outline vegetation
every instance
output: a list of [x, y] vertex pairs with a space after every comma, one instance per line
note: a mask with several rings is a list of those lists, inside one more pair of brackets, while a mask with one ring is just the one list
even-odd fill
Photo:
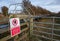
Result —
[[[23, 6], [22, 4], [23, 10], [23, 12], [27, 14], [28, 14], [28, 12], [32, 15], [38, 15], [42, 16], [43, 15], [47, 15], [48, 16], [49, 14], [50, 18], [52, 16], [60, 16], [60, 12], [57, 13], [57, 14], [49, 11], [45, 9], [44, 9], [41, 7], [32, 5], [30, 1], [28, 0], [23, 0]], [[45, 26], [47, 29], [47, 27], [51, 28], [53, 26], [49, 24], [34, 24], [35, 26], [40, 26], [43, 27], [43, 30], [42, 28], [38, 28], [38, 27], [37, 28], [33, 28], [33, 30], [40, 31], [48, 32], [51, 33], [48, 31], [52, 31], [50, 30], [44, 29]], [[47, 19], [49, 18], [46, 19], [42, 18], [44, 19], [40, 18], [35, 18], [37, 19], [33, 21], [38, 22], [47, 22], [52, 23], [52, 19]], [[8, 16], [8, 8], [5, 6], [2, 7], [2, 12], [4, 16]], [[36, 38], [38, 37], [32, 36], [30, 36], [30, 39], [32, 39], [29, 41], [33, 41], [32, 40], [36, 41], [40, 40], [41, 39], [37, 39], [40, 37]], [[46, 35], [38, 32], [34, 32], [34, 34], [37, 34], [42, 36], [43, 37], [47, 36], [50, 37], [52, 36], [46, 34]], [[23, 31], [25, 32], [19, 35], [21, 36], [24, 35], [26, 33], [30, 31], [28, 30], [27, 31]], [[24, 41], [25, 40], [26, 41], [29, 37], [27, 37], [22, 40], [20, 41]], [[59, 23], [60, 21], [60, 19], [56, 19], [56, 22]], [[16, 16], [14, 15], [9, 18], [14, 18]], [[21, 29], [26, 27], [23, 25], [24, 27], [21, 28]], [[56, 28], [58, 28], [57, 25]], [[43, 40], [45, 41], [44, 38]], [[27, 9], [27, 10], [26, 11], [26, 9]], [[55, 28], [54, 27], [54, 29], [55, 29]], [[57, 31], [56, 30], [56, 32], [57, 32]], [[59, 38], [59, 40], [60, 40], [60, 39]]]
[[[23, 0], [23, 12], [28, 13], [29, 11], [31, 15], [48, 15], [53, 13], [49, 11], [45, 9], [44, 9], [41, 7], [32, 5], [30, 1], [28, 0]], [[27, 12], [26, 10], [27, 8]]]
[[6, 16], [8, 15], [8, 7], [4, 6], [3, 6], [1, 10], [2, 10], [3, 15]]
[[[60, 17], [60, 12], [57, 13], [51, 12], [49, 10], [47, 10], [41, 7], [32, 5], [31, 2], [29, 0], [27, 1], [27, 0], [23, 0], [23, 12], [24, 12], [28, 14], [29, 11], [31, 15], [35, 15], [36, 16], [36, 15], [39, 15], [40, 16], [44, 15], [45, 16], [45, 15], [49, 17]], [[34, 34], [38, 34], [41, 35], [42, 37], [49, 37], [50, 38], [51, 36], [46, 34], [39, 33], [38, 31], [44, 31], [45, 32], [51, 33], [51, 30], [45, 29], [44, 28], [43, 29], [38, 27], [36, 29], [37, 32], [35, 32]], [[37, 18], [36, 20], [33, 20], [38, 22], [49, 22], [49, 23], [54, 23], [52, 22], [52, 19], [49, 18], [49, 19], [43, 19], [41, 18], [41, 19], [39, 19]], [[49, 24], [35, 24], [35, 26], [41, 26], [41, 27], [46, 27], [47, 28], [48, 27], [48, 28], [51, 28], [53, 26]], [[55, 20], [55, 22], [60, 24], [60, 18], [57, 18]], [[38, 41], [37, 38], [35, 39], [32, 35], [31, 39], [35, 41], [35, 40]], [[57, 33], [57, 34], [60, 34], [58, 31], [54, 31], [55, 34]], [[59, 28], [60, 29], [59, 27], [54, 25], [56, 28], [53, 29]], [[56, 39], [59, 39], [60, 40], [59, 38], [58, 38], [59, 36], [56, 37]], [[44, 38], [43, 41], [49, 41], [44, 39]], [[27, 11], [26, 11], [27, 8]], [[57, 29], [58, 30], [58, 29]], [[38, 32], [38, 33], [37, 32]], [[58, 33], [57, 32], [58, 32]]]

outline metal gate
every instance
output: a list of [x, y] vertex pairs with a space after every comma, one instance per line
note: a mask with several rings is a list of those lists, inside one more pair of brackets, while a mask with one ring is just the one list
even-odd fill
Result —
[[[11, 14], [10, 17], [14, 16], [12, 17], [18, 17], [20, 20], [21, 26], [20, 24], [21, 28], [21, 33], [20, 34], [15, 36], [16, 37], [11, 37], [10, 33], [10, 29], [8, 28], [10, 28], [8, 20], [9, 20], [9, 18], [5, 18], [5, 20], [4, 21], [0, 20], [0, 41], [29, 41], [29, 37], [30, 29], [29, 28], [32, 24], [33, 23], [29, 23], [31, 19], [32, 22], [32, 18], [28, 18], [30, 17], [28, 15], [24, 15], [16, 14], [18, 15], [14, 14]], [[7, 19], [7, 20], [6, 21], [6, 19]], [[5, 22], [7, 23], [4, 23]], [[2, 24], [1, 25], [1, 23], [2, 23]], [[30, 26], [30, 24], [31, 24], [31, 25]], [[6, 25], [6, 26], [5, 27], [5, 25]]]
[[30, 35], [32, 35], [31, 38], [32, 40], [30, 41], [60, 41], [60, 17], [42, 17], [38, 16], [36, 17], [36, 16], [31, 18], [35, 19], [33, 21], [33, 28], [32, 32], [34, 32]]

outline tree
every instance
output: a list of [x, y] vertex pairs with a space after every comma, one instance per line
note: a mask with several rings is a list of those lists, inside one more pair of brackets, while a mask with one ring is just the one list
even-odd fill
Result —
[[[23, 12], [29, 12], [31, 15], [49, 15], [53, 13], [51, 12], [50, 11], [39, 6], [36, 6], [32, 5], [30, 1], [28, 0], [23, 0], [22, 4], [23, 2]], [[25, 8], [26, 8], [26, 9], [25, 10]], [[27, 8], [27, 11], [26, 10]]]
[[27, 14], [28, 14], [29, 10], [29, 6], [27, 6], [31, 4], [29, 0], [23, 0], [22, 2], [23, 12]]
[[4, 16], [7, 16], [8, 14], [8, 7], [4, 6], [2, 8], [2, 12]]

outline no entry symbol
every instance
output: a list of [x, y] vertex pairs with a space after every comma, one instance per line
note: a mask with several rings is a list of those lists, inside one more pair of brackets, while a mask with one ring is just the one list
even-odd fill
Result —
[[18, 23], [17, 19], [13, 19], [12, 23], [15, 27]]

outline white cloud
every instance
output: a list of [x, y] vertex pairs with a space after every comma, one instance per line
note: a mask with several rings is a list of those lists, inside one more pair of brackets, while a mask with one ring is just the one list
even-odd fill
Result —
[[[3, 6], [7, 6], [9, 9], [9, 6], [10, 4], [21, 3], [22, 0], [0, 0], [0, 13], [1, 11], [1, 7]], [[10, 10], [15, 8], [16, 7], [12, 7], [11, 9], [10, 7]]]
[[51, 5], [49, 6], [42, 6], [42, 7], [47, 9], [48, 10], [52, 11], [53, 12], [59, 12], [60, 11], [59, 7], [60, 9], [60, 6], [58, 5]]
[[47, 5], [60, 5], [60, 0], [53, 0], [52, 2]]
[[[34, 0], [32, 1], [32, 0], [30, 0], [33, 5], [38, 6], [45, 8], [45, 9], [52, 11], [52, 12], [59, 12], [60, 11], [60, 0]], [[34, 1], [34, 2], [33, 2]]]
[[6, 2], [5, 4], [5, 1], [1, 1], [3, 2], [0, 2], [0, 11], [1, 13], [1, 8], [2, 6], [6, 6], [9, 7], [9, 3]]
[[[30, 0], [32, 4], [36, 6], [41, 6], [41, 7], [45, 8], [53, 12], [57, 12], [60, 11], [60, 0]], [[9, 7], [10, 4], [21, 3], [22, 2], [22, 0], [0, 0], [0, 7], [5, 6]], [[14, 7], [11, 8], [11, 9], [13, 8], [14, 9]], [[0, 10], [0, 11], [2, 11]], [[19, 7], [18, 7], [19, 8]], [[1, 8], [0, 9], [1, 9]]]

